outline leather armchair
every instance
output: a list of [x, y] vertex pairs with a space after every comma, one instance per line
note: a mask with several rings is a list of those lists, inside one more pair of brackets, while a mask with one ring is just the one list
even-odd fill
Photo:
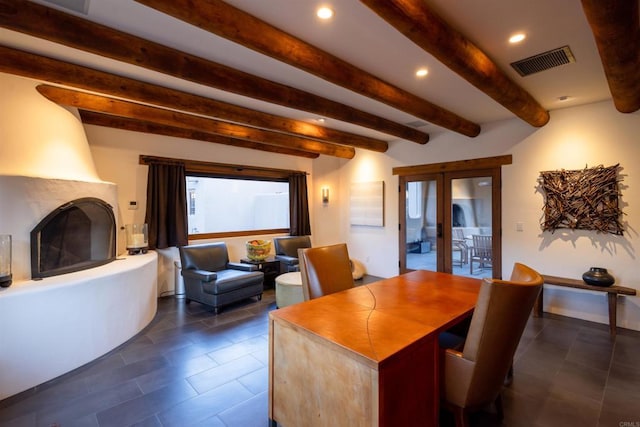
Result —
[[311, 248], [311, 241], [309, 236], [288, 236], [286, 237], [282, 237], [274, 238], [275, 259], [279, 260], [281, 264], [281, 272], [288, 272], [299, 271], [298, 249], [303, 248]]
[[298, 249], [299, 256], [303, 295], [305, 301], [311, 299], [334, 293], [354, 287], [354, 283], [350, 261], [346, 244], [337, 244], [335, 245], [312, 248]]
[[541, 275], [532, 269], [522, 264], [516, 263], [509, 281], [485, 278], [482, 284], [467, 336], [461, 351], [453, 349], [445, 349], [443, 358], [442, 389], [443, 404], [454, 412], [457, 427], [468, 427], [467, 412], [481, 409], [490, 403], [495, 403], [499, 418], [502, 417], [501, 391], [508, 372], [512, 364], [513, 357], [543, 282]]
[[225, 243], [211, 243], [205, 244], [184, 246], [179, 248], [182, 268], [181, 273], [183, 277], [185, 286], [185, 300], [187, 304], [194, 301], [213, 307], [215, 314], [219, 313], [221, 307], [254, 296], [261, 300], [263, 290], [264, 274], [257, 269], [256, 265], [229, 262], [227, 247]]

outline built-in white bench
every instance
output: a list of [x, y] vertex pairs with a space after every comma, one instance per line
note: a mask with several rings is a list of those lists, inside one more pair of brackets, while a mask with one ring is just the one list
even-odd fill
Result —
[[157, 254], [153, 251], [146, 254], [122, 257], [108, 264], [87, 270], [36, 280], [16, 281], [9, 288], [0, 289], [0, 400], [37, 386], [94, 360], [130, 339], [151, 322], [157, 312]]

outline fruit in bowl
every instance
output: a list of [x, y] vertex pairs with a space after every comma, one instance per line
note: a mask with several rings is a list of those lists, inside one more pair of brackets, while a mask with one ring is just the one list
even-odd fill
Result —
[[246, 241], [247, 256], [250, 260], [257, 261], [262, 261], [268, 257], [271, 249], [271, 240], [261, 240], [258, 239], [254, 240]]

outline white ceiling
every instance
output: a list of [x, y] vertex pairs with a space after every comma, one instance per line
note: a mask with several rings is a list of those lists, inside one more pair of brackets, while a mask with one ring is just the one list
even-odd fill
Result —
[[[524, 88], [545, 108], [549, 110], [604, 100], [611, 97], [594, 40], [579, 1], [555, 0], [427, 0], [428, 4], [456, 29], [482, 49], [516, 83]], [[226, 0], [231, 4], [384, 80], [481, 125], [489, 122], [515, 117], [510, 112], [419, 48], [357, 0], [318, 1], [314, 0]], [[177, 20], [131, 0], [89, 0], [88, 15], [71, 12], [43, 0], [36, 0], [41, 4], [56, 8], [108, 26], [182, 50], [246, 72], [313, 93], [401, 123], [415, 122], [418, 118], [355, 93]], [[233, 103], [254, 109], [308, 121], [316, 119], [315, 115], [278, 106], [213, 89], [6, 30], [0, 28], [0, 39], [5, 45]], [[569, 44], [577, 62], [521, 78], [508, 64], [515, 61]], [[329, 119], [324, 125], [390, 141], [395, 137]], [[314, 11], [321, 4], [329, 4], [336, 12], [331, 22], [320, 22]], [[506, 39], [515, 32], [526, 32], [527, 40], [512, 47]], [[424, 65], [430, 70], [427, 78], [419, 79], [414, 76], [415, 70]], [[419, 129], [434, 135], [445, 130], [430, 124]], [[559, 102], [560, 96], [570, 96], [569, 101]]]

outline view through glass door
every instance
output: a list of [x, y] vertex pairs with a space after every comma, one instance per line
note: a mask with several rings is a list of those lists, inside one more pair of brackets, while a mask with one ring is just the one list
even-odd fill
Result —
[[404, 233], [406, 245], [405, 250], [405, 265], [407, 270], [416, 270], [420, 269], [438, 271], [443, 268], [437, 264], [443, 260], [439, 257], [441, 242], [439, 236], [442, 232], [442, 216], [438, 211], [438, 207], [441, 203], [442, 191], [442, 179], [438, 175], [431, 177], [421, 177], [414, 181], [407, 181], [405, 186], [406, 208]]
[[404, 190], [404, 209], [400, 209], [401, 219], [400, 230], [401, 238], [400, 253], [401, 257], [400, 268], [401, 272], [420, 269], [447, 272], [459, 275], [474, 277], [492, 277], [500, 275], [499, 262], [499, 216], [499, 170], [487, 170], [465, 171], [400, 177], [400, 191]]

